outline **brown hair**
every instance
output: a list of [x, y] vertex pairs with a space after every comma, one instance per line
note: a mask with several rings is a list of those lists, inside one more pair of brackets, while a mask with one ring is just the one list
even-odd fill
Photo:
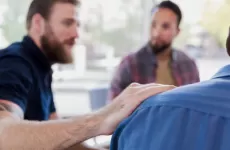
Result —
[[178, 5], [175, 3], [169, 0], [165, 1], [167, 0], [165, 0], [163, 1], [157, 5], [157, 6], [152, 9], [152, 12], [154, 12], [156, 8], [165, 8], [170, 10], [176, 14], [178, 23], [178, 27], [180, 25], [182, 18], [182, 13]]
[[26, 26], [27, 30], [30, 29], [31, 25], [31, 21], [34, 15], [38, 13], [39, 14], [45, 19], [48, 19], [52, 8], [54, 4], [59, 3], [68, 3], [78, 6], [80, 4], [79, 0], [32, 0], [32, 1], [29, 8], [27, 15], [26, 22]]

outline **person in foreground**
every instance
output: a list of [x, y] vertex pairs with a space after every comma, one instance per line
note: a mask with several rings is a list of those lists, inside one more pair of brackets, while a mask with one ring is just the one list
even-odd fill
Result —
[[[230, 150], [230, 103], [230, 64], [224, 67], [209, 80], [198, 83], [176, 88], [170, 91], [150, 97], [143, 104], [139, 106], [133, 114], [119, 125], [112, 138], [111, 150]], [[228, 53], [230, 56], [230, 33], [229, 33], [226, 44]]]
[[128, 87], [117, 97], [115, 101], [98, 111], [87, 115], [74, 117], [69, 119], [46, 121], [50, 119], [58, 119], [56, 111], [51, 87], [52, 77], [51, 65], [55, 63], [71, 63], [72, 59], [71, 50], [78, 35], [77, 29], [78, 25], [76, 18], [76, 10], [79, 2], [76, 0], [32, 0], [27, 16], [27, 27], [28, 33], [21, 42], [13, 43], [8, 47], [0, 51], [0, 150], [57, 150], [66, 149], [89, 138], [100, 135], [105, 135], [112, 134], [120, 121], [129, 116], [136, 107], [145, 99], [150, 96], [174, 88], [170, 86], [151, 84], [142, 85], [135, 83], [132, 84]]

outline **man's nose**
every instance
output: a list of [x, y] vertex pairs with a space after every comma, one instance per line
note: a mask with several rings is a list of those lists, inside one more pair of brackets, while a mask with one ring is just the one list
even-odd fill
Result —
[[73, 34], [71, 36], [75, 38], [79, 38], [79, 29], [80, 28], [76, 27], [72, 30], [71, 34]]

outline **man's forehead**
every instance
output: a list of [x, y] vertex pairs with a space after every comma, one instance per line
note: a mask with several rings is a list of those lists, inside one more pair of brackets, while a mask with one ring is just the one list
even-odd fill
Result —
[[152, 9], [151, 13], [152, 17], [153, 15], [161, 13], [162, 14], [168, 14], [176, 16], [176, 15], [171, 9], [167, 8], [154, 8], [156, 9]]
[[[156, 19], [158, 20], [159, 19], [163, 21], [163, 20], [166, 21], [170, 21], [177, 20], [177, 17], [175, 13], [174, 15], [174, 12], [167, 8], [155, 8], [157, 9], [153, 9], [151, 12], [151, 19], [155, 20]], [[163, 14], [163, 18], [162, 16]]]

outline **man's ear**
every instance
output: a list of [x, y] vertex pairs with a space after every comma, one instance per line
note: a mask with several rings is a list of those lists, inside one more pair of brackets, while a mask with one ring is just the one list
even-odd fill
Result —
[[178, 36], [180, 32], [181, 31], [179, 27], [178, 26], [176, 36]]
[[38, 13], [36, 14], [32, 17], [32, 21], [31, 22], [32, 26], [31, 26], [35, 31], [37, 34], [42, 35], [44, 34], [45, 30], [45, 21], [43, 17], [39, 14]]

